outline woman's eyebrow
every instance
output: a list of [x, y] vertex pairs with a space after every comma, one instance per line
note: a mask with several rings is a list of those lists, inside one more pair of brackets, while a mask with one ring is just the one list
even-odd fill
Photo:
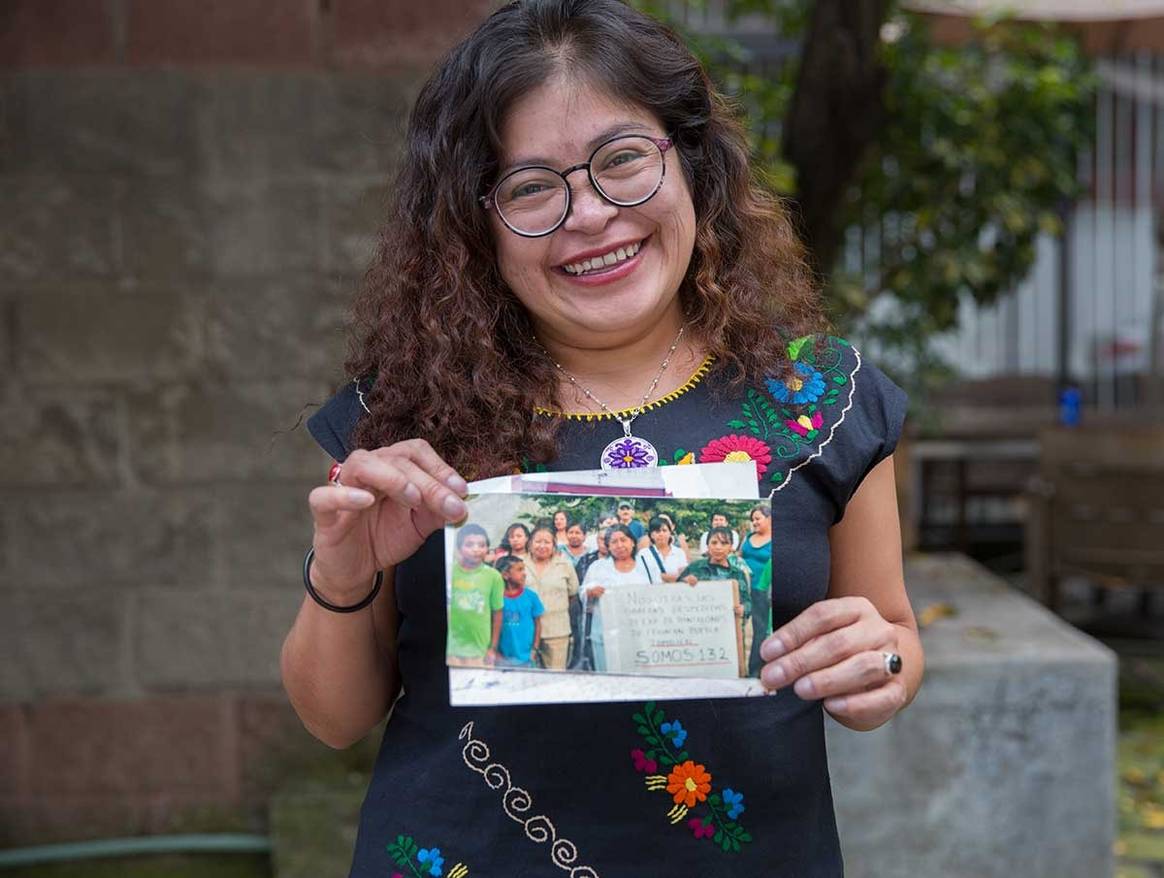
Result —
[[[595, 135], [585, 146], [588, 156], [598, 146], [604, 142], [622, 134], [633, 133], [648, 133], [650, 128], [641, 122], [622, 121], [614, 124]], [[556, 166], [553, 160], [538, 156], [522, 156], [509, 161], [503, 169], [502, 174], [519, 167], [534, 165], [554, 167]]]

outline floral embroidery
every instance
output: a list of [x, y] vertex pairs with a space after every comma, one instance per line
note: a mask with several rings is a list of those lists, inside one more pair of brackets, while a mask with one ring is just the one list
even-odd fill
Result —
[[661, 729], [662, 733], [669, 736], [673, 745], [678, 748], [682, 746], [686, 739], [688, 734], [679, 721], [677, 720], [671, 722], [666, 722], [662, 724]]
[[657, 769], [657, 762], [653, 759], [647, 759], [642, 749], [632, 749], [631, 754], [632, 759], [636, 771], [640, 773], [654, 773]]
[[[716, 792], [713, 787], [713, 777], [704, 764], [696, 762], [683, 747], [689, 735], [678, 720], [668, 720], [654, 702], [647, 702], [642, 710], [633, 714], [636, 730], [648, 749], [632, 749], [631, 758], [636, 772], [647, 775], [643, 781], [650, 792], [667, 792], [674, 806], [665, 814], [672, 825], [685, 821], [695, 840], [710, 839], [725, 852], [739, 852], [742, 845], [752, 841], [752, 836], [735, 821], [744, 810], [743, 794], [731, 788]], [[706, 808], [706, 815], [692, 813], [695, 808]], [[668, 774], [655, 773], [657, 765], [662, 765]]]
[[743, 461], [755, 461], [758, 478], [762, 478], [771, 462], [771, 450], [767, 444], [750, 436], [731, 434], [711, 441], [700, 451], [700, 463]]
[[723, 799], [724, 803], [728, 808], [728, 817], [735, 820], [745, 809], [743, 802], [743, 794], [732, 790], [731, 788], [725, 788], [723, 792]]
[[709, 817], [706, 822], [696, 818], [692, 818], [687, 824], [692, 831], [695, 838], [700, 839], [714, 836], [715, 830], [713, 823]]
[[[499, 763], [490, 761], [490, 750], [486, 743], [473, 737], [474, 722], [469, 722], [460, 730], [459, 739], [467, 741], [462, 750], [463, 761], [469, 769], [481, 775], [491, 790], [502, 790], [502, 808], [508, 817], [521, 825], [527, 837], [537, 844], [549, 843], [551, 859], [554, 865], [568, 873], [571, 878], [599, 878], [599, 873], [591, 867], [574, 865], [578, 855], [576, 846], [569, 840], [558, 837], [556, 828], [546, 815], [524, 816], [531, 810], [533, 803], [531, 795], [525, 789], [513, 785], [508, 769]], [[650, 754], [644, 754], [644, 760]]]
[[[788, 349], [795, 373], [789, 380], [767, 379], [765, 383], [767, 394], [755, 388], [747, 389], [741, 408], [741, 416], [728, 422], [727, 427], [748, 435], [734, 434], [708, 444], [706, 451], [726, 439], [749, 439], [762, 445], [769, 455], [762, 469], [759, 457], [753, 453], [761, 479], [766, 475], [775, 492], [784, 489], [795, 471], [820, 455], [852, 406], [856, 376], [861, 366], [861, 354], [844, 339], [830, 336], [818, 348], [812, 335], [789, 342]], [[817, 445], [824, 427], [824, 411], [840, 404], [843, 398], [845, 404], [840, 416], [831, 426], [825, 439]], [[844, 366], [846, 348], [852, 352], [857, 365], [849, 372]], [[793, 466], [786, 465], [796, 458], [803, 458]], [[805, 458], [803, 451], [815, 447]]]
[[683, 804], [689, 809], [694, 807], [699, 802], [705, 801], [711, 789], [711, 775], [707, 773], [704, 766], [689, 760], [675, 767], [667, 778], [667, 790], [673, 797], [676, 804]]
[[766, 386], [777, 401], [782, 403], [803, 404], [815, 402], [826, 392], [826, 386], [823, 374], [805, 363], [796, 362], [793, 367], [797, 374], [792, 377], [789, 383], [770, 378], [765, 381]]
[[810, 417], [806, 415], [802, 415], [794, 421], [789, 420], [784, 421], [788, 427], [803, 437], [811, 438], [815, 435], [815, 431], [819, 429], [823, 421], [823, 417], [821, 412], [817, 411]]
[[[393, 873], [391, 878], [439, 878], [444, 875], [443, 871], [444, 859], [439, 848], [419, 848], [412, 836], [398, 835], [395, 841], [387, 845], [387, 851], [397, 867], [406, 871]], [[456, 863], [448, 872], [447, 878], [466, 878], [470, 872], [463, 863]]]

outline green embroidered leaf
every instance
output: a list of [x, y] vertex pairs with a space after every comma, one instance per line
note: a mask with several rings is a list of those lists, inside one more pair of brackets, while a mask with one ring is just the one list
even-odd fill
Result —
[[712, 793], [707, 800], [711, 805], [716, 806], [720, 805], [721, 799], [719, 793]]
[[663, 710], [657, 710], [653, 717], [654, 725], [657, 727], [661, 726], [665, 719], [665, 716]]
[[652, 714], [657, 704], [653, 701], [649, 701], [645, 703], [643, 710], [644, 715], [649, 716]]
[[652, 734], [644, 737], [647, 743], [655, 747], [659, 747], [663, 746], [662, 743], [658, 737]]
[[739, 837], [741, 842], [751, 842], [753, 839], [749, 832], [743, 831]]
[[788, 350], [789, 355], [792, 360], [798, 360], [801, 350], [809, 340], [811, 336], [804, 336], [789, 343]]
[[738, 419], [734, 419], [728, 422], [727, 421], [727, 426], [733, 429], [742, 429], [745, 425], [744, 421]]
[[636, 728], [636, 731], [642, 736], [647, 737], [651, 735], [651, 731], [644, 725], [641, 725]]
[[667, 753], [663, 752], [659, 754], [658, 762], [664, 766], [673, 766], [677, 763]]
[[784, 478], [785, 474], [780, 472], [774, 472], [770, 477], [770, 481], [777, 483], [782, 482]]
[[682, 762], [686, 761], [690, 758], [688, 752], [689, 751], [684, 750], [677, 754], [678, 761]]
[[652, 749], [645, 752], [644, 757], [649, 760], [656, 760], [657, 750]]
[[734, 838], [730, 838], [729, 841], [732, 851], [738, 853], [741, 849], [739, 841]]
[[833, 382], [839, 385], [843, 385], [847, 383], [847, 379], [842, 375], [833, 376]]
[[[713, 838], [713, 842], [717, 844], [721, 844], [723, 840], [724, 836], [722, 830], [718, 830], [715, 834]], [[726, 846], [724, 849], [726, 850]]]
[[717, 837], [716, 841], [719, 841], [721, 847], [724, 852], [728, 851], [731, 847], [731, 841], [730, 837], [723, 837], [721, 842]]
[[637, 712], [632, 715], [632, 720], [637, 724], [642, 725], [646, 725], [647, 719]]

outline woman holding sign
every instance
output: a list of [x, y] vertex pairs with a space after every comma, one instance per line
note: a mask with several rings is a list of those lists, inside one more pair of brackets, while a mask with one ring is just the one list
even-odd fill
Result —
[[[308, 422], [312, 433], [342, 469], [310, 493], [314, 547], [303, 568], [307, 594], [283, 648], [283, 683], [306, 728], [334, 747], [349, 747], [391, 713], [360, 822], [352, 876], [440, 871], [477, 875], [759, 874], [819, 878], [843, 874], [824, 747], [824, 713], [855, 730], [881, 726], [914, 698], [924, 661], [903, 581], [892, 458], [907, 407], [904, 393], [846, 340], [830, 334], [814, 279], [782, 205], [753, 184], [744, 130], [693, 55], [671, 31], [617, 0], [523, 0], [498, 9], [444, 59], [416, 97], [391, 210], [357, 304], [347, 384]], [[524, 471], [611, 468], [724, 461], [752, 461], [759, 490], [773, 508], [772, 634], [761, 647], [763, 682], [776, 697], [678, 701], [648, 706], [619, 702], [474, 709], [449, 705], [443, 527], [466, 516], [467, 479]]]
[[619, 524], [609, 529], [607, 537], [608, 556], [596, 562], [589, 567], [579, 591], [585, 605], [593, 608], [589, 637], [592, 647], [595, 671], [607, 671], [600, 598], [606, 591], [623, 586], [649, 584], [650, 579], [647, 567], [639, 554], [634, 533], [627, 525]]

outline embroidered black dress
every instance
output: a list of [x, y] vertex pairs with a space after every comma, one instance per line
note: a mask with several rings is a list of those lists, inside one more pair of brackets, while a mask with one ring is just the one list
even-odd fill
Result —
[[[399, 664], [405, 688], [386, 730], [362, 813], [351, 875], [357, 878], [440, 876], [600, 876], [611, 878], [766, 875], [793, 878], [835, 878], [843, 873], [827, 769], [821, 705], [800, 700], [790, 689], [758, 698], [523, 707], [453, 708], [448, 705], [442, 535], [438, 533], [396, 571], [396, 595], [400, 613]], [[826, 595], [829, 577], [828, 529], [841, 519], [846, 503], [872, 467], [894, 451], [907, 407], [905, 394], [843, 339], [829, 338], [820, 346], [800, 340], [790, 345], [798, 377], [787, 384], [773, 380], [737, 393], [715, 393], [717, 372], [706, 362], [684, 387], [658, 402], [636, 420], [635, 432], [654, 442], [665, 465], [750, 458], [757, 463], [761, 497], [772, 493], [772, 623], [777, 627]], [[561, 428], [561, 453], [550, 469], [591, 469], [620, 428], [614, 420], [571, 418]], [[309, 419], [310, 432], [337, 461], [347, 457], [348, 437], [362, 410], [354, 385], [349, 385]]]

